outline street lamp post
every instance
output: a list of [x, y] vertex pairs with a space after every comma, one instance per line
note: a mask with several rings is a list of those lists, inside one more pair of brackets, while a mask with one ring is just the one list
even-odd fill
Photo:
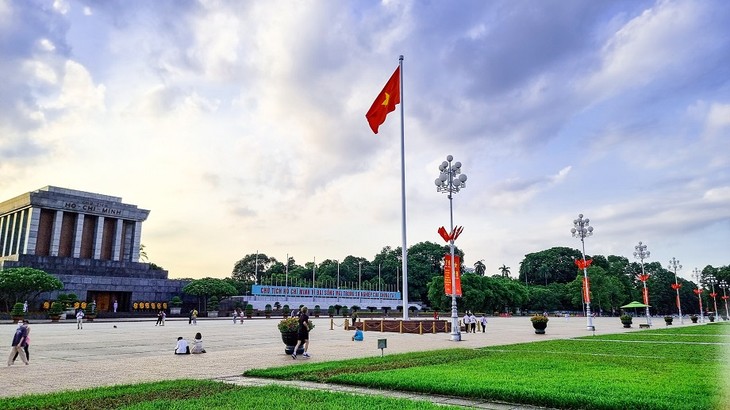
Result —
[[699, 302], [700, 314], [700, 323], [704, 323], [704, 319], [702, 301], [701, 295], [703, 291], [701, 282], [702, 276], [701, 271], [696, 267], [693, 271], [693, 276], [697, 281], [697, 289], [693, 290], [697, 294]]
[[[465, 188], [465, 183], [467, 179], [466, 175], [461, 173], [461, 162], [453, 162], [453, 155], [448, 155], [446, 160], [439, 165], [440, 175], [434, 181], [437, 188], [437, 192], [448, 193], [450, 213], [450, 232], [454, 232], [453, 213], [453, 194], [458, 193], [460, 189]], [[461, 341], [461, 333], [460, 331], [456, 297], [456, 265], [454, 256], [454, 239], [452, 236], [449, 241], [451, 260], [451, 296], [452, 300], [451, 311], [451, 328], [450, 341]]]
[[649, 275], [646, 274], [644, 268], [644, 259], [646, 259], [650, 256], [650, 252], [646, 250], [648, 246], [639, 241], [639, 244], [635, 246], [634, 257], [640, 260], [641, 267], [642, 273], [639, 279], [643, 282], [644, 302], [646, 306], [646, 312], [647, 324], [651, 327], [651, 322], [649, 304], [649, 300], [648, 289], [646, 283], [648, 279]]
[[672, 285], [672, 288], [676, 290], [676, 304], [678, 308], [679, 316], [680, 320], [680, 324], [683, 324], [683, 317], [681, 307], [681, 303], [679, 290], [682, 285], [678, 283], [677, 270], [682, 269], [682, 266], [676, 258], [672, 257], [667, 266], [674, 272], [675, 276], [675, 284]]
[[727, 295], [728, 284], [726, 280], [721, 280], [719, 285], [723, 290], [723, 294], [722, 299], [724, 300], [726, 313], [724, 320], [726, 321], [730, 319], [730, 317], [728, 313], [728, 303], [727, 301], [729, 297]]
[[288, 278], [288, 274], [289, 258], [287, 253], [286, 257], [285, 274], [285, 285], [286, 289], [285, 300], [288, 301], [288, 296], [290, 292]]
[[340, 291], [339, 293], [340, 285], [340, 263], [338, 259], [337, 262], [337, 297], [338, 303], [340, 300]]
[[574, 226], [571, 230], [572, 236], [575, 237], [580, 238], [582, 246], [582, 253], [584, 280], [583, 293], [584, 291], [584, 301], [586, 305], [587, 330], [592, 331], [596, 330], [593, 323], [590, 305], [589, 284], [587, 272], [587, 266], [585, 254], [585, 243], [584, 241], [586, 237], [592, 236], [594, 228], [589, 225], [590, 221], [588, 218], [583, 219], [583, 214], [579, 214], [577, 219], [574, 220]]
[[708, 295], [713, 298], [714, 306], [714, 316], [717, 317], [717, 310], [718, 312], [716, 298], [717, 294], [715, 291], [714, 286], [718, 283], [717, 279], [713, 274], [709, 275], [705, 278], [706, 283], [710, 285], [711, 287], [711, 293]]

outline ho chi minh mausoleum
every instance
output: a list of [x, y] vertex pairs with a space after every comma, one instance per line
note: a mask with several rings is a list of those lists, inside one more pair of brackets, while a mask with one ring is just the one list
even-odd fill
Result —
[[[81, 300], [96, 301], [98, 311], [111, 311], [114, 300], [118, 302], [118, 312], [130, 311], [133, 303], [138, 301], [157, 302], [168, 302], [173, 295], [179, 295], [186, 281], [168, 279], [168, 271], [150, 268], [150, 264], [139, 262], [142, 223], [147, 219], [150, 211], [139, 208], [135, 205], [122, 203], [122, 198], [49, 186], [0, 202], [0, 269], [19, 267], [29, 267], [43, 270], [57, 277], [64, 285], [63, 293], [75, 293]], [[54, 299], [57, 293], [40, 295], [43, 299]]]

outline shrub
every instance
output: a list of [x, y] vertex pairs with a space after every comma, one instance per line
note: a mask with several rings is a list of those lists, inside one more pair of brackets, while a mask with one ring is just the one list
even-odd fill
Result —
[[253, 313], [253, 308], [252, 304], [247, 304], [245, 308], [245, 313], [247, 316], [251, 316]]
[[170, 301], [169, 304], [174, 307], [181, 307], [183, 303], [180, 297], [176, 295], [177, 296], [173, 296]]
[[208, 311], [217, 311], [219, 306], [219, 302], [218, 297], [214, 296], [211, 296], [208, 301], [207, 308]]
[[285, 317], [289, 316], [290, 312], [291, 314], [291, 310], [289, 306], [290, 305], [284, 305], [282, 311], [282, 315]]
[[333, 316], [335, 312], [335, 307], [330, 305], [328, 308], [328, 314], [331, 316]]
[[55, 316], [59, 316], [65, 309], [65, 305], [63, 302], [55, 301], [51, 304], [49, 311], [48, 310], [49, 315]]
[[348, 313], [348, 307], [346, 306], [342, 306], [340, 310], [343, 317], [346, 317]]
[[547, 323], [549, 320], [549, 318], [543, 315], [535, 315], [530, 318], [532, 323]]
[[24, 316], [25, 312], [24, 311], [24, 304], [20, 302], [16, 302], [18, 303], [15, 303], [11, 311], [11, 316]]
[[316, 316], [319, 316], [321, 313], [321, 309], [320, 305], [315, 305], [313, 310], [313, 314]]
[[272, 311], [272, 307], [271, 304], [266, 304], [265, 307], [265, 314], [270, 315]]
[[621, 322], [625, 322], [632, 323], [632, 317], [624, 314], [620, 316], [620, 320]]
[[[299, 322], [299, 318], [295, 317], [291, 317], [289, 318], [285, 318], [280, 321], [278, 325], [279, 332], [293, 332], [298, 330]], [[314, 329], [315, 325], [311, 320], [308, 322], [310, 331]]]

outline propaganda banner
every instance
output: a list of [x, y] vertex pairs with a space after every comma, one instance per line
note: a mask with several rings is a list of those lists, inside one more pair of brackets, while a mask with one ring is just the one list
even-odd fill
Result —
[[[444, 277], [445, 291], [446, 295], [450, 296], [452, 295], [451, 270], [452, 266], [451, 259], [451, 254], [445, 255], [444, 272]], [[460, 257], [456, 254], [454, 258], [455, 259], [456, 271], [455, 269], [456, 292], [456, 296], [461, 296], [462, 294], [460, 278]]]

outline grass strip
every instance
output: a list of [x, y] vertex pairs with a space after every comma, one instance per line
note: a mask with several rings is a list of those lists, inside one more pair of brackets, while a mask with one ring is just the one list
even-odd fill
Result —
[[160, 399], [170, 399], [177, 400], [208, 396], [236, 389], [236, 386], [219, 382], [200, 380], [176, 380], [160, 382], [97, 388], [48, 394], [35, 394], [18, 397], [0, 399], [0, 410], [94, 410], [115, 409], [137, 403]]
[[[15, 399], [0, 399], [0, 409], [70, 409], [169, 410], [232, 409], [236, 408], [278, 410], [307, 410], [316, 409], [331, 410], [347, 408], [356, 408], [366, 410], [418, 410], [457, 409], [451, 406], [438, 406], [429, 402], [380, 397], [367, 397], [343, 393], [334, 393], [277, 386], [253, 387], [243, 387], [217, 382], [194, 380], [182, 380], [166, 382], [91, 389], [79, 391], [27, 396]], [[185, 394], [182, 390], [188, 390], [191, 394]], [[87, 396], [94, 396], [87, 400], [83, 400]]]

